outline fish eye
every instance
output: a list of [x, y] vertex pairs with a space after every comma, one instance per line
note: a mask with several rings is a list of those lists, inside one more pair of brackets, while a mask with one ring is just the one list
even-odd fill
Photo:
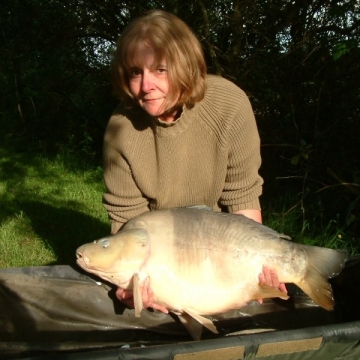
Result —
[[100, 246], [103, 248], [107, 248], [110, 244], [110, 242], [108, 238], [104, 238], [104, 239], [99, 240]]

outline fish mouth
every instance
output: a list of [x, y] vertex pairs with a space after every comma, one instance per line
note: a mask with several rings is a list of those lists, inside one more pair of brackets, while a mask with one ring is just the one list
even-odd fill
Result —
[[90, 262], [88, 258], [84, 254], [80, 252], [76, 252], [76, 256], [77, 258], [76, 262], [80, 267], [85, 268], [89, 268], [89, 264]]

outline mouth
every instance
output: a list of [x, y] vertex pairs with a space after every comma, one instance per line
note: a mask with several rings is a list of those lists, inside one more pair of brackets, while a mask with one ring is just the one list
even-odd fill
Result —
[[76, 256], [77, 258], [76, 262], [79, 266], [84, 267], [88, 267], [89, 263], [89, 259], [86, 256], [79, 252], [76, 252]]
[[153, 102], [156, 102], [156, 99], [151, 99], [147, 100], [143, 100], [144, 105], [145, 104], [149, 104]]
[[147, 99], [149, 98], [145, 98], [141, 100], [144, 102], [151, 102], [161, 100], [164, 98], [155, 98]]

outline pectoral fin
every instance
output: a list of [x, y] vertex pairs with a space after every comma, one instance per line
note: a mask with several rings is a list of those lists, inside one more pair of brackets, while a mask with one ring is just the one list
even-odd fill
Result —
[[140, 277], [138, 273], [135, 273], [133, 277], [133, 291], [134, 303], [135, 313], [135, 317], [140, 317], [140, 314], [143, 308], [142, 296], [141, 293], [140, 289], [141, 285]]
[[276, 288], [263, 284], [259, 284], [257, 292], [252, 296], [254, 297], [250, 300], [255, 300], [265, 298], [273, 298], [277, 297], [286, 300], [290, 297], [283, 292]]

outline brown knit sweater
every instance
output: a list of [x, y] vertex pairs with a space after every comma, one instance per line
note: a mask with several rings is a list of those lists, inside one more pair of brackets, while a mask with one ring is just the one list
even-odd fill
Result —
[[231, 82], [217, 76], [207, 75], [207, 88], [205, 98], [190, 109], [184, 107], [181, 117], [172, 123], [164, 123], [151, 117], [140, 108], [127, 108], [121, 105], [116, 108], [107, 126], [104, 143], [104, 179], [107, 190], [103, 197], [103, 202], [112, 223], [111, 232], [116, 233], [125, 222], [137, 215], [150, 210], [197, 205], [218, 206], [229, 212], [246, 209], [260, 209], [259, 200], [262, 190], [262, 178], [257, 174], [261, 163], [260, 150], [260, 142], [254, 115], [249, 101], [244, 92]]

